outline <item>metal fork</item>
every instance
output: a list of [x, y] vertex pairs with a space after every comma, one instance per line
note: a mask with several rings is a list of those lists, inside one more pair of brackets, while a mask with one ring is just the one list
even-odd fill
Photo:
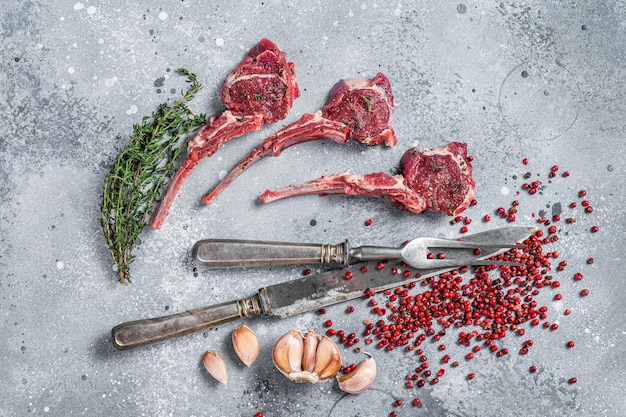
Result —
[[[491, 243], [487, 245], [471, 242], [437, 238], [422, 237], [411, 240], [398, 248], [392, 248], [369, 246], [356, 247], [350, 250], [350, 258], [360, 261], [372, 261], [385, 259], [389, 260], [400, 259], [412, 267], [419, 269], [425, 269], [449, 267], [464, 266], [493, 265], [501, 265], [516, 266], [521, 264], [513, 262], [477, 258], [475, 250], [480, 249], [490, 253], [495, 249], [525, 248], [525, 245], [505, 243]], [[452, 251], [435, 253], [435, 249], [455, 249]], [[457, 249], [471, 249], [471, 251], [461, 251]], [[447, 257], [453, 253], [454, 257]]]
[[[522, 248], [525, 246], [504, 241], [486, 244], [428, 237], [414, 239], [399, 247], [362, 246], [351, 248], [348, 241], [336, 245], [328, 244], [310, 244], [249, 240], [211, 239], [198, 241], [194, 246], [192, 253], [194, 259], [201, 264], [210, 267], [238, 267], [317, 263], [339, 263], [346, 266], [355, 262], [397, 260], [401, 260], [414, 268], [425, 269], [464, 266], [487, 265], [521, 265], [513, 262], [483, 259], [476, 255], [475, 249], [483, 249], [490, 254], [496, 249]], [[444, 259], [440, 258], [432, 251], [436, 248], [448, 250]]]

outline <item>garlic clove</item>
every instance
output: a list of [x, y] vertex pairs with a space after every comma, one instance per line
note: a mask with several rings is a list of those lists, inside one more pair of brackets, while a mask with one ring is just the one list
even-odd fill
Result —
[[306, 372], [313, 372], [315, 367], [316, 361], [316, 354], [319, 342], [319, 337], [314, 331], [310, 330], [305, 333], [304, 338], [304, 349], [303, 353], [302, 366], [302, 370]]
[[374, 381], [376, 376], [376, 364], [372, 356], [368, 354], [370, 356], [361, 362], [353, 371], [345, 375], [336, 377], [340, 389], [345, 392], [352, 394], [359, 394], [370, 388]]
[[250, 366], [256, 359], [259, 353], [259, 346], [257, 338], [253, 330], [243, 324], [232, 332], [232, 341], [235, 352], [237, 355], [246, 366]]
[[313, 372], [318, 375], [320, 381], [323, 381], [336, 375], [341, 366], [341, 355], [338, 347], [332, 340], [325, 335], [322, 336], [317, 347], [315, 366]]
[[203, 363], [205, 368], [215, 379], [224, 384], [227, 384], [228, 377], [225, 363], [218, 353], [210, 350], [205, 352], [203, 359]]
[[296, 330], [292, 330], [281, 337], [275, 345], [272, 353], [273, 361], [278, 370], [286, 376], [293, 380], [293, 377], [289, 375], [296, 373], [300, 373], [302, 370], [302, 362], [304, 346], [302, 334]]

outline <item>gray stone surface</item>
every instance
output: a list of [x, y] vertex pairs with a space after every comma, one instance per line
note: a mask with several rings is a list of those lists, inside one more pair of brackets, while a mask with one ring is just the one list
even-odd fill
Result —
[[[0, 415], [101, 416], [209, 416], [388, 415], [396, 398], [405, 400], [397, 415], [480, 416], [622, 416], [626, 414], [624, 271], [624, 141], [626, 134], [626, 5], [623, 0], [542, 2], [317, 1], [258, 1], [250, 2], [4, 1], [0, 5], [0, 287]], [[240, 364], [230, 348], [231, 324], [156, 346], [120, 353], [111, 346], [110, 329], [121, 322], [171, 313], [250, 295], [258, 288], [302, 275], [303, 267], [218, 272], [194, 267], [189, 250], [196, 240], [210, 237], [339, 242], [394, 244], [418, 235], [458, 236], [458, 228], [441, 215], [401, 213], [382, 199], [305, 196], [262, 206], [255, 202], [259, 192], [350, 168], [354, 172], [394, 171], [404, 150], [415, 145], [439, 147], [452, 140], [466, 141], [474, 160], [478, 204], [465, 213], [474, 220], [470, 230], [479, 231], [505, 222], [482, 223], [481, 216], [520, 199], [519, 223], [533, 223], [532, 213], [559, 207], [566, 213], [580, 188], [587, 190], [595, 210], [591, 216], [577, 211], [577, 223], [569, 228], [561, 221], [558, 248], [570, 267], [560, 277], [564, 302], [552, 303], [549, 290], [541, 301], [550, 307], [548, 321], [561, 323], [558, 332], [528, 329], [535, 346], [528, 356], [517, 355], [520, 339], [512, 335], [502, 342], [512, 353], [503, 359], [486, 353], [448, 373], [438, 385], [412, 391], [405, 388], [403, 376], [416, 366], [416, 356], [370, 349], [378, 361], [379, 375], [372, 390], [360, 396], [343, 396], [333, 382], [315, 385], [291, 384], [272, 367], [270, 346], [288, 329], [322, 328], [322, 319], [313, 312], [283, 320], [262, 317], [247, 321], [262, 341], [260, 359], [249, 369]], [[322, 106], [332, 85], [340, 79], [385, 72], [391, 80], [396, 100], [394, 123], [400, 144], [390, 149], [323, 142], [303, 144], [255, 166], [226, 190], [212, 206], [202, 207], [198, 198], [277, 125], [232, 141], [209, 160], [204, 160], [184, 185], [162, 230], [146, 230], [136, 251], [132, 285], [118, 285], [99, 225], [99, 205], [104, 177], [133, 127], [163, 101], [175, 99], [184, 82], [173, 70], [183, 66], [198, 74], [204, 88], [191, 107], [200, 112], [220, 112], [219, 85], [249, 48], [265, 35], [282, 47], [295, 64], [302, 93], [285, 123]], [[202, 353], [209, 348], [223, 353], [231, 375], [227, 387], [221, 386], [202, 369]], [[346, 303], [327, 309], [338, 327], [357, 329], [370, 310], [365, 302], [356, 300], [356, 314], [344, 315]], [[541, 174], [545, 188], [536, 196], [518, 195], [526, 169]], [[546, 174], [555, 163], [572, 176], [548, 181]], [[466, 352], [447, 334], [449, 352], [460, 357]], [[419, 412], [408, 403], [418, 395], [424, 404]], [[586, 274], [582, 284], [570, 279], [576, 269]], [[577, 297], [584, 285], [592, 291], [588, 298]], [[432, 362], [436, 362], [435, 345], [428, 344]], [[575, 349], [564, 349], [566, 340], [576, 340]], [[346, 349], [346, 362], [359, 358]], [[471, 382], [463, 378], [470, 371], [478, 376]], [[588, 233], [592, 224], [600, 226], [600, 233]], [[540, 369], [535, 375], [527, 371], [532, 363]], [[583, 262], [591, 255], [597, 261], [591, 266]]]

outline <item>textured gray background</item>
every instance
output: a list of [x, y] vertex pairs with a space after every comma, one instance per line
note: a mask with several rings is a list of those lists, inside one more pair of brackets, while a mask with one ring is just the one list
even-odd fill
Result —
[[[625, 216], [623, 191], [625, 122], [626, 8], [625, 1], [479, 1], [465, 2], [279, 1], [231, 2], [27, 1], [3, 1], [0, 5], [0, 330], [0, 415], [251, 416], [260, 411], [267, 416], [318, 415], [389, 415], [393, 399], [421, 396], [424, 406], [418, 411], [408, 405], [396, 410], [401, 415], [479, 416], [622, 416], [626, 414], [624, 358], [626, 354], [623, 257]], [[530, 213], [561, 203], [565, 207], [582, 187], [588, 190], [595, 212], [562, 233], [559, 249], [575, 270], [585, 270], [584, 284], [576, 284], [564, 274], [560, 291], [573, 314], [566, 319], [546, 294], [551, 321], [561, 321], [559, 332], [529, 331], [536, 344], [529, 356], [517, 356], [518, 339], [507, 340], [513, 354], [501, 359], [486, 354], [445, 377], [439, 385], [412, 392], [404, 388], [402, 376], [415, 365], [415, 357], [374, 350], [380, 371], [373, 389], [358, 397], [344, 397], [333, 382], [313, 386], [289, 383], [271, 366], [271, 344], [288, 329], [320, 328], [322, 320], [313, 313], [282, 320], [258, 318], [247, 323], [257, 331], [262, 347], [259, 361], [245, 370], [229, 348], [231, 325], [157, 346], [119, 353], [110, 344], [109, 329], [120, 322], [181, 311], [252, 294], [258, 288], [302, 275], [302, 267], [219, 272], [195, 268], [188, 255], [195, 240], [210, 237], [271, 239], [293, 241], [395, 244], [416, 235], [457, 236], [458, 231], [442, 215], [401, 213], [383, 200], [305, 197], [259, 206], [255, 198], [261, 191], [351, 168], [353, 172], [393, 171], [405, 149], [413, 145], [441, 146], [452, 140], [466, 141], [474, 158], [478, 205], [468, 210], [474, 232], [488, 227], [479, 217], [519, 197], [522, 208], [519, 222], [531, 222]], [[218, 93], [221, 82], [248, 50], [264, 35], [275, 41], [295, 64], [302, 94], [285, 123], [322, 106], [332, 85], [339, 79], [385, 73], [391, 80], [396, 100], [394, 123], [400, 144], [391, 149], [324, 142], [303, 144], [255, 166], [226, 190], [211, 207], [201, 207], [199, 197], [276, 125], [229, 143], [212, 158], [202, 162], [183, 187], [162, 230], [143, 233], [130, 285], [118, 285], [98, 222], [103, 179], [135, 124], [163, 101], [175, 99], [184, 82], [173, 70], [183, 66], [198, 74], [204, 88], [191, 107], [206, 114], [221, 111]], [[572, 173], [571, 178], [554, 180], [540, 195], [513, 197], [527, 168], [544, 176], [555, 162]], [[202, 369], [201, 358], [206, 348], [220, 351], [229, 365], [230, 382], [224, 389]], [[327, 309], [339, 326], [358, 329], [369, 308], [357, 300], [357, 314], [344, 315], [345, 304]], [[464, 352], [450, 337], [446, 342], [452, 354]], [[584, 301], [576, 296], [582, 285], [592, 290]], [[572, 338], [578, 345], [570, 351], [562, 346]], [[601, 233], [588, 234], [591, 224], [599, 224]], [[583, 264], [589, 255], [597, 259], [592, 268]], [[470, 384], [463, 377], [469, 371], [478, 375]], [[532, 376], [526, 369], [533, 363], [541, 370]], [[575, 386], [565, 383], [573, 375], [579, 379]], [[523, 156], [532, 160], [528, 168], [521, 165]], [[368, 217], [375, 221], [369, 228], [362, 224]], [[359, 358], [346, 352], [348, 362]]]

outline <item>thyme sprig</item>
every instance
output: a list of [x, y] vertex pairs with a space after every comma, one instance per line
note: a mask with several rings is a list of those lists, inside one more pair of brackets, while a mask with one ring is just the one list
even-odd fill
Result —
[[123, 148], [110, 172], [106, 175], [101, 204], [101, 227], [116, 267], [120, 283], [131, 282], [129, 265], [135, 257], [132, 253], [139, 236], [148, 221], [148, 217], [165, 184], [174, 172], [175, 162], [181, 153], [181, 142], [188, 140], [189, 135], [204, 124], [206, 116], [194, 114], [186, 105], [202, 87], [194, 74], [181, 67], [177, 72], [187, 77], [188, 91], [181, 91], [182, 98], [173, 104], [162, 103], [152, 115], [143, 118], [141, 124], [134, 125], [129, 144]]

